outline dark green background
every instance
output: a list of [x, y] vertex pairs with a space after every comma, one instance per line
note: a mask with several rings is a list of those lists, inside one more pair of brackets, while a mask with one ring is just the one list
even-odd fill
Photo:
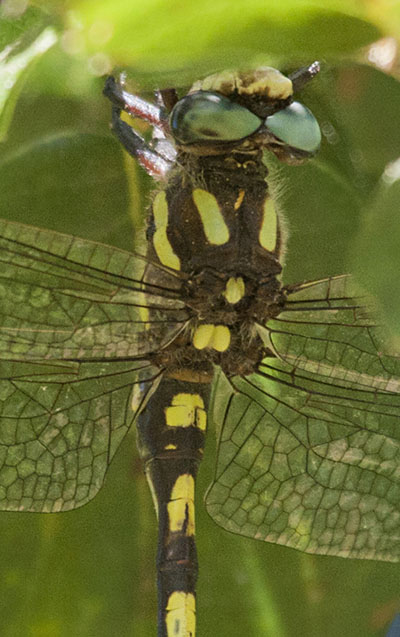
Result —
[[[400, 11], [389, 5], [376, 16], [372, 3], [348, 2], [254, 1], [213, 1], [91, 2], [37, 2], [17, 17], [3, 12], [0, 22], [0, 48], [14, 46], [0, 65], [0, 136], [0, 216], [95, 239], [129, 249], [133, 247], [137, 224], [145, 209], [151, 182], [122, 152], [108, 130], [109, 107], [101, 94], [103, 79], [95, 74], [113, 67], [128, 68], [131, 86], [148, 97], [155, 86], [185, 85], [203, 75], [227, 67], [269, 64], [287, 71], [320, 58], [323, 72], [301, 96], [320, 121], [325, 136], [319, 158], [303, 167], [289, 168], [272, 161], [271, 170], [280, 207], [287, 217], [290, 234], [285, 274], [289, 282], [355, 270], [364, 286], [379, 296], [379, 305], [390, 328], [393, 343], [398, 342], [400, 298], [398, 286], [400, 232], [398, 183], [381, 179], [387, 165], [398, 157], [400, 145], [400, 85], [393, 76], [366, 64], [368, 45], [384, 36], [395, 36]], [[2, 513], [0, 517], [0, 635], [6, 637], [147, 637], [155, 634], [154, 512], [135, 449], [134, 431], [123, 443], [100, 495], [80, 511], [50, 515]], [[384, 635], [391, 618], [400, 607], [400, 571], [398, 565], [305, 555], [292, 550], [236, 537], [216, 527], [203, 510], [201, 498], [213, 469], [214, 437], [210, 431], [205, 461], [199, 479], [197, 525], [201, 573], [198, 590], [198, 636], [301, 637], [363, 637]], [[46, 27], [53, 29], [55, 44], [42, 55], [29, 48]]]

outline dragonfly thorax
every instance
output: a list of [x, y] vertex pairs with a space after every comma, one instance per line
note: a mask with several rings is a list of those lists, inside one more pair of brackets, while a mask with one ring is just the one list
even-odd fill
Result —
[[192, 374], [203, 374], [205, 378], [213, 374], [213, 365], [218, 364], [228, 376], [253, 373], [265, 355], [272, 354], [267, 349], [258, 331], [258, 326], [277, 316], [284, 309], [285, 295], [278, 280], [273, 276], [258, 282], [250, 278], [237, 275], [223, 275], [209, 269], [205, 269], [189, 280], [183, 289], [181, 298], [185, 300], [186, 308], [190, 317], [183, 332], [157, 357], [159, 366], [167, 367], [170, 376], [177, 378], [190, 378]]
[[241, 154], [237, 156], [187, 157], [187, 164], [175, 172], [164, 191], [157, 192], [152, 205], [147, 235], [149, 242], [149, 258], [164, 268], [149, 268], [145, 280], [154, 284], [174, 285], [165, 281], [165, 267], [171, 271], [171, 279], [179, 282], [179, 297], [185, 304], [188, 320], [183, 331], [157, 357], [159, 365], [175, 376], [189, 370], [212, 375], [213, 364], [219, 364], [228, 376], [252, 373], [265, 355], [265, 347], [257, 331], [257, 323], [263, 324], [281, 311], [284, 302], [278, 277], [281, 271], [280, 257], [283, 244], [283, 239], [278, 216], [273, 206], [266, 180], [267, 170], [260, 155], [249, 158]]
[[[152, 204], [148, 230], [149, 252], [152, 259], [175, 271], [188, 274], [197, 273], [207, 268], [223, 273], [237, 272], [243, 275], [258, 279], [261, 273], [265, 276], [272, 274], [277, 275], [281, 272], [280, 258], [284, 241], [279, 219], [271, 198], [266, 180], [267, 170], [260, 158], [243, 160], [243, 156], [238, 160], [231, 156], [188, 158], [188, 171], [185, 166], [171, 178], [166, 189], [157, 193]], [[194, 163], [199, 164], [197, 169], [192, 173]], [[232, 161], [237, 166], [232, 170]]]

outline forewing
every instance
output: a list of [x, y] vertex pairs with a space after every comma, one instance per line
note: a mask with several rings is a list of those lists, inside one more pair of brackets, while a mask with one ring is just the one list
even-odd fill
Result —
[[31, 359], [80, 359], [123, 358], [141, 356], [160, 348], [181, 330], [187, 317], [178, 298], [179, 281], [171, 274], [163, 272], [164, 285], [160, 288], [141, 281], [145, 262], [136, 255], [100, 244], [7, 221], [0, 221], [0, 359], [26, 360]]
[[0, 509], [50, 512], [73, 509], [81, 506], [94, 497], [103, 484], [105, 473], [119, 445], [145, 401], [148, 393], [157, 384], [157, 370], [143, 363], [119, 362], [96, 363], [44, 363], [0, 362]]
[[206, 497], [207, 508], [214, 520], [230, 531], [309, 552], [359, 558], [395, 561], [400, 560], [400, 363], [398, 358], [383, 354], [378, 333], [368, 312], [362, 308], [361, 301], [347, 296], [350, 282], [346, 277], [300, 285], [288, 298], [294, 301], [277, 319], [268, 324], [270, 343], [280, 358], [265, 358], [258, 374], [229, 381], [221, 374], [216, 378], [211, 405], [211, 415], [218, 432], [218, 457], [215, 477]]

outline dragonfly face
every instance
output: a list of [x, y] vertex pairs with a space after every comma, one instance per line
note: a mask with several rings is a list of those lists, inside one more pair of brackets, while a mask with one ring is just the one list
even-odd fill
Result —
[[[311, 113], [292, 97], [319, 71], [316, 63], [287, 77], [272, 69], [214, 75], [196, 84], [180, 101], [173, 90], [160, 91], [157, 105], [149, 104], [109, 78], [105, 91], [112, 104], [112, 127], [126, 149], [163, 186], [153, 199], [148, 219], [146, 255], [130, 254], [99, 244], [7, 222], [0, 222], [1, 287], [0, 322], [0, 507], [6, 510], [59, 511], [81, 507], [98, 493], [110, 462], [131, 422], [137, 420], [138, 444], [158, 515], [159, 636], [193, 637], [195, 630], [195, 589], [197, 574], [194, 511], [194, 483], [203, 452], [208, 412], [218, 436], [217, 468], [206, 497], [207, 510], [216, 522], [232, 532], [314, 553], [394, 561], [399, 559], [400, 508], [399, 358], [386, 356], [377, 328], [347, 275], [289, 286], [280, 284], [281, 260], [285, 236], [269, 190], [263, 152], [271, 152], [289, 164], [301, 163], [317, 151], [320, 140], [319, 128]], [[155, 130], [149, 145], [120, 117], [121, 109], [150, 123]]]

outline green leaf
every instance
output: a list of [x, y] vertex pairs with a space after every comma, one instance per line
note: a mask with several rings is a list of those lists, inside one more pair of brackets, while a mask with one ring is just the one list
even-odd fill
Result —
[[116, 243], [128, 248], [133, 246], [132, 226], [128, 216], [130, 204], [128, 184], [121, 151], [114, 140], [105, 136], [75, 134], [49, 136], [19, 147], [17, 151], [4, 154], [0, 162], [0, 189], [3, 195], [0, 201], [0, 217], [23, 220], [34, 225], [49, 227], [74, 235], [79, 227], [80, 236]]
[[80, 2], [76, 6], [86, 30], [88, 47], [94, 52], [100, 48], [94, 36], [97, 24], [101, 24], [108, 35], [101, 48], [124, 66], [132, 65], [145, 83], [146, 75], [174, 69], [175, 80], [187, 81], [189, 72], [193, 78], [219, 68], [243, 65], [243, 60], [259, 62], [299, 57], [312, 59], [351, 52], [379, 38], [381, 33], [374, 25], [359, 17], [316, 3], [300, 3], [288, 1], [267, 6], [258, 0], [229, 3], [220, 0], [203, 2], [200, 10], [197, 2], [175, 3], [153, 1], [132, 7], [125, 2], [109, 3]]
[[365, 215], [365, 219], [354, 252], [354, 265], [358, 280], [376, 299], [384, 322], [389, 328], [397, 350], [400, 343], [400, 290], [399, 286], [400, 254], [399, 250], [400, 240], [400, 229], [398, 215], [400, 207], [400, 179], [390, 183], [382, 183], [377, 190], [376, 195]]
[[400, 104], [400, 82], [394, 77], [375, 68], [358, 65], [348, 65], [335, 71], [336, 82], [334, 98], [338, 97], [337, 107], [339, 111], [337, 115], [346, 131], [348, 136], [347, 142], [352, 152], [354, 165], [360, 169], [368, 175], [375, 175], [376, 180], [380, 177], [387, 163], [395, 160], [398, 156], [400, 144], [400, 128], [394, 124], [398, 115]]
[[55, 21], [51, 20], [50, 15], [39, 9], [31, 6], [15, 17], [12, 12], [12, 4], [4, 2], [0, 9], [0, 50], [4, 51], [5, 47], [9, 47], [13, 55], [20, 53], [31, 46], [45, 28]]
[[55, 30], [48, 25], [50, 18], [38, 10], [30, 8], [18, 19], [6, 19], [0, 15], [0, 48], [2, 52], [0, 60], [0, 142], [4, 139], [11, 120], [17, 99], [28, 73], [41, 56], [55, 44], [57, 37]]

